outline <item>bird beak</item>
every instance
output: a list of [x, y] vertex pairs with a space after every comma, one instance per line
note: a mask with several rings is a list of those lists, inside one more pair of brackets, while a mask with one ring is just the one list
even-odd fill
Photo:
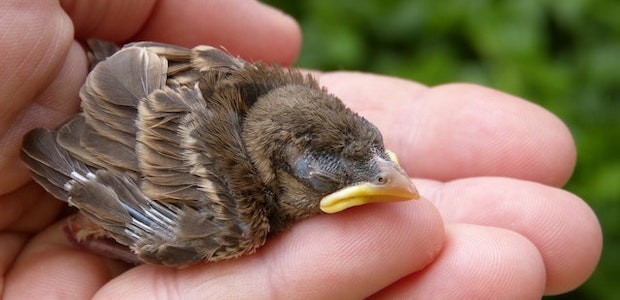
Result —
[[378, 179], [373, 182], [363, 182], [344, 188], [326, 196], [320, 202], [320, 209], [326, 213], [336, 213], [355, 206], [378, 202], [391, 202], [404, 201], [412, 199], [419, 199], [419, 193], [405, 172], [398, 164], [395, 154], [388, 151], [389, 161], [379, 157], [376, 158], [380, 171]]

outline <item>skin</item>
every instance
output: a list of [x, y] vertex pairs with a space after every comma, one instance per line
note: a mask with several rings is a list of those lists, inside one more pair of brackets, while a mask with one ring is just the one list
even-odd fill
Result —
[[121, 43], [132, 40], [154, 40], [188, 46], [199, 44], [224, 45], [229, 51], [247, 59], [292, 64], [302, 43], [299, 28], [291, 18], [254, 1], [123, 1], [31, 1], [11, 0], [0, 3], [2, 39], [0, 46], [0, 72], [7, 74], [0, 83], [0, 185], [0, 267], [3, 272], [0, 287], [4, 299], [25, 298], [186, 298], [289, 298], [320, 299], [420, 297], [433, 298], [527, 299], [570, 291], [586, 280], [597, 264], [602, 246], [601, 229], [594, 213], [580, 198], [561, 189], [572, 173], [576, 157], [574, 142], [565, 125], [551, 113], [527, 101], [488, 88], [466, 84], [450, 84], [432, 87], [384, 76], [351, 72], [315, 73], [323, 84], [352, 108], [377, 125], [384, 134], [386, 146], [399, 155], [401, 165], [410, 173], [423, 197], [418, 201], [360, 206], [335, 215], [320, 215], [299, 223], [264, 246], [254, 255], [214, 264], [200, 264], [180, 270], [149, 265], [134, 268], [73, 248], [63, 235], [61, 223], [67, 209], [33, 183], [17, 157], [22, 135], [32, 127], [53, 127], [78, 109], [77, 92], [88, 70], [84, 51], [75, 40], [93, 36]]

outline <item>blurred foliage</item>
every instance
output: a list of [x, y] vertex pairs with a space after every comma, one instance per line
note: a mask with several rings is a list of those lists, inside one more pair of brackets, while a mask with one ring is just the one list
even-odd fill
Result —
[[577, 290], [565, 295], [548, 298], [577, 299], [620, 299], [620, 172], [620, 62], [620, 3], [613, 0], [569, 0], [565, 1], [543, 0], [498, 1], [486, 0], [459, 1], [403, 0], [302, 0], [296, 1], [271, 0], [265, 1], [295, 17], [300, 22], [304, 36], [304, 43], [298, 66], [323, 70], [354, 69], [393, 75], [432, 85], [450, 82], [472, 82], [491, 87], [529, 99], [555, 113], [567, 123], [575, 137], [579, 153], [575, 174], [566, 188], [585, 199], [595, 210], [602, 224], [605, 237], [605, 246], [601, 263], [589, 281]]

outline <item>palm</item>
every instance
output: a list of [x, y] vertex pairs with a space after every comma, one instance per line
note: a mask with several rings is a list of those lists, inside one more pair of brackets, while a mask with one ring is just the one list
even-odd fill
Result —
[[[5, 295], [45, 295], [65, 293], [75, 298], [125, 296], [158, 294], [228, 298], [303, 295], [307, 298], [357, 298], [370, 296], [459, 295], [487, 292], [482, 298], [527, 298], [570, 290], [587, 278], [595, 265], [601, 248], [601, 234], [594, 214], [580, 199], [558, 188], [570, 177], [576, 156], [570, 134], [557, 118], [535, 105], [501, 93], [473, 85], [449, 85], [431, 88], [407, 81], [373, 75], [343, 72], [318, 75], [322, 84], [381, 128], [388, 147], [397, 153], [408, 172], [419, 179], [414, 179], [424, 198], [416, 202], [361, 207], [333, 216], [320, 216], [301, 222], [260, 249], [255, 255], [215, 264], [201, 264], [181, 270], [145, 265], [133, 268], [76, 249], [66, 241], [58, 221], [62, 205], [28, 182], [27, 172], [16, 159], [22, 134], [34, 126], [52, 127], [77, 110], [77, 92], [87, 72], [84, 51], [73, 41], [60, 8], [33, 9], [29, 10], [47, 34], [27, 35], [15, 30], [4, 34], [13, 34], [20, 47], [2, 50], [6, 61], [3, 71], [19, 75], [5, 80], [1, 90], [4, 109], [13, 112], [0, 115], [2, 134], [2, 169], [11, 171], [0, 173], [2, 244]], [[149, 21], [143, 7], [123, 11], [144, 11], [132, 18], [136, 24], [120, 29], [103, 22], [94, 34], [111, 40], [154, 39], [188, 45], [199, 43], [225, 44], [227, 49], [250, 59], [291, 63], [299, 47], [298, 31], [291, 22], [259, 9], [240, 9], [259, 5], [252, 2], [237, 3], [226, 20], [218, 16], [208, 19], [231, 31], [221, 30], [215, 34], [191, 8], [182, 22], [170, 26], [170, 7], [178, 2], [161, 2]], [[88, 21], [77, 8], [73, 16], [78, 36], [87, 36]], [[237, 26], [238, 20], [255, 20], [243, 14], [257, 14], [262, 26]], [[32, 28], [32, 19], [4, 17], [0, 22], [21, 22], [21, 28]], [[266, 48], [249, 47], [267, 36], [280, 36]], [[192, 36], [175, 33], [175, 26], [193, 28]], [[263, 30], [236, 39], [249, 27]], [[226, 1], [195, 5], [229, 5]], [[205, 6], [204, 14], [216, 11]]]

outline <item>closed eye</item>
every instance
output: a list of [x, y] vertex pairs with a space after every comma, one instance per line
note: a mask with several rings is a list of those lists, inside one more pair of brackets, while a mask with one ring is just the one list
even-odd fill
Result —
[[323, 192], [331, 192], [337, 190], [340, 183], [340, 180], [333, 174], [315, 170], [310, 172], [310, 177], [308, 178], [308, 182], [316, 191]]

